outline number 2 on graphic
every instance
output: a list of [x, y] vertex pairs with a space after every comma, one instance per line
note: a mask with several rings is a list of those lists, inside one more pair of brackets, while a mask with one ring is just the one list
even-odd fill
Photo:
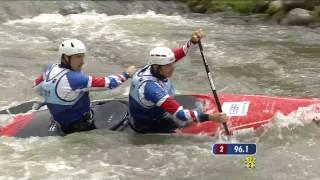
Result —
[[220, 147], [220, 153], [223, 153], [224, 152], [223, 149], [225, 147], [221, 146]]

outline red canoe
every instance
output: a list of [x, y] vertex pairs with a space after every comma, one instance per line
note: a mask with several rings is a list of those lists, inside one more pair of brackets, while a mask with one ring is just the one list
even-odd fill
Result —
[[[314, 98], [271, 97], [273, 96], [251, 95], [221, 94], [219, 97], [224, 110], [227, 114], [232, 115], [228, 123], [228, 127], [233, 134], [242, 131], [251, 130], [256, 131], [264, 127], [271, 122], [274, 116], [278, 113], [288, 116], [298, 114], [301, 122], [307, 123], [313, 120], [320, 120], [320, 99]], [[50, 113], [46, 110], [41, 110], [33, 112], [27, 112], [32, 109], [35, 102], [27, 102], [11, 108], [1, 111], [0, 114], [15, 114], [10, 124], [5, 127], [0, 128], [0, 136], [13, 136], [20, 137], [41, 136], [62, 135], [61, 132], [47, 130], [50, 118]], [[94, 102], [97, 116], [102, 116], [95, 119], [98, 129], [104, 129], [117, 130], [119, 127], [119, 122], [128, 116], [128, 108], [125, 100], [105, 100]], [[175, 98], [187, 108], [201, 108], [207, 112], [217, 112], [217, 108], [213, 97], [209, 95], [197, 94], [191, 95], [180, 95]], [[223, 132], [223, 126], [212, 121], [189, 125], [188, 127], [176, 131], [189, 134], [201, 134], [215, 135], [220, 132]], [[110, 117], [115, 118], [111, 124], [106, 123], [106, 119], [110, 119]]]

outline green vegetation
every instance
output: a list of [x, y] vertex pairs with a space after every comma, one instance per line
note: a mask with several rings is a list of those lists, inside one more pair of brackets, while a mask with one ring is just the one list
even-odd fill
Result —
[[314, 18], [316, 22], [320, 22], [320, 6], [316, 6], [312, 12], [311, 10], [311, 14]]
[[316, 6], [312, 12], [311, 12], [313, 16], [318, 17], [320, 17], [320, 6]]
[[230, 8], [237, 12], [242, 13], [250, 13], [254, 11], [258, 4], [261, 0], [188, 0], [187, 3], [190, 9], [192, 10], [196, 10], [196, 8], [194, 7], [201, 5], [201, 6], [206, 8], [208, 11], [215, 12], [224, 11], [230, 9]]

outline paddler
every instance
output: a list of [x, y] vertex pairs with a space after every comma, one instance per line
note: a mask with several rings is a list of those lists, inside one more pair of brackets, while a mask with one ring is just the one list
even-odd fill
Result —
[[128, 67], [126, 71], [116, 75], [112, 75], [105, 77], [87, 75], [81, 71], [84, 64], [86, 49], [85, 45], [81, 41], [74, 39], [63, 41], [59, 47], [59, 56], [62, 61], [58, 64], [52, 64], [48, 65], [40, 76], [34, 81], [34, 88], [40, 95], [44, 97], [45, 102], [53, 118], [54, 122], [58, 123], [65, 134], [81, 131], [85, 131], [95, 129], [92, 110], [91, 111], [90, 104], [89, 91], [94, 90], [107, 90], [116, 88], [131, 77], [136, 72], [136, 68], [133, 66]]
[[173, 98], [174, 94], [174, 89], [170, 78], [175, 70], [175, 64], [185, 56], [190, 50], [193, 47], [206, 35], [202, 30], [198, 30], [193, 32], [190, 40], [186, 42], [186, 44], [179, 48], [173, 49], [166, 47], [157, 47], [151, 50], [148, 57], [148, 65], [136, 72], [132, 79], [129, 96], [129, 108], [132, 119], [130, 122], [131, 127], [138, 132], [143, 133], [172, 133], [176, 128], [187, 125], [193, 122], [197, 123], [207, 121], [214, 121], [220, 123], [227, 122], [228, 119], [225, 113], [217, 113], [209, 114], [194, 110], [186, 109]]

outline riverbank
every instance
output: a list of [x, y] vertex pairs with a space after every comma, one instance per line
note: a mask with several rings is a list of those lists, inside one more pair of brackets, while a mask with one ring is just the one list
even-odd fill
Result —
[[320, 0], [315, 0], [311, 1], [307, 0], [234, 0], [236, 1], [228, 0], [188, 0], [187, 3], [188, 6], [192, 12], [201, 13], [214, 13], [218, 12], [231, 11], [242, 14], [258, 14], [262, 17], [267, 21], [274, 22], [283, 25], [299, 25], [311, 27], [311, 28], [320, 27]]

